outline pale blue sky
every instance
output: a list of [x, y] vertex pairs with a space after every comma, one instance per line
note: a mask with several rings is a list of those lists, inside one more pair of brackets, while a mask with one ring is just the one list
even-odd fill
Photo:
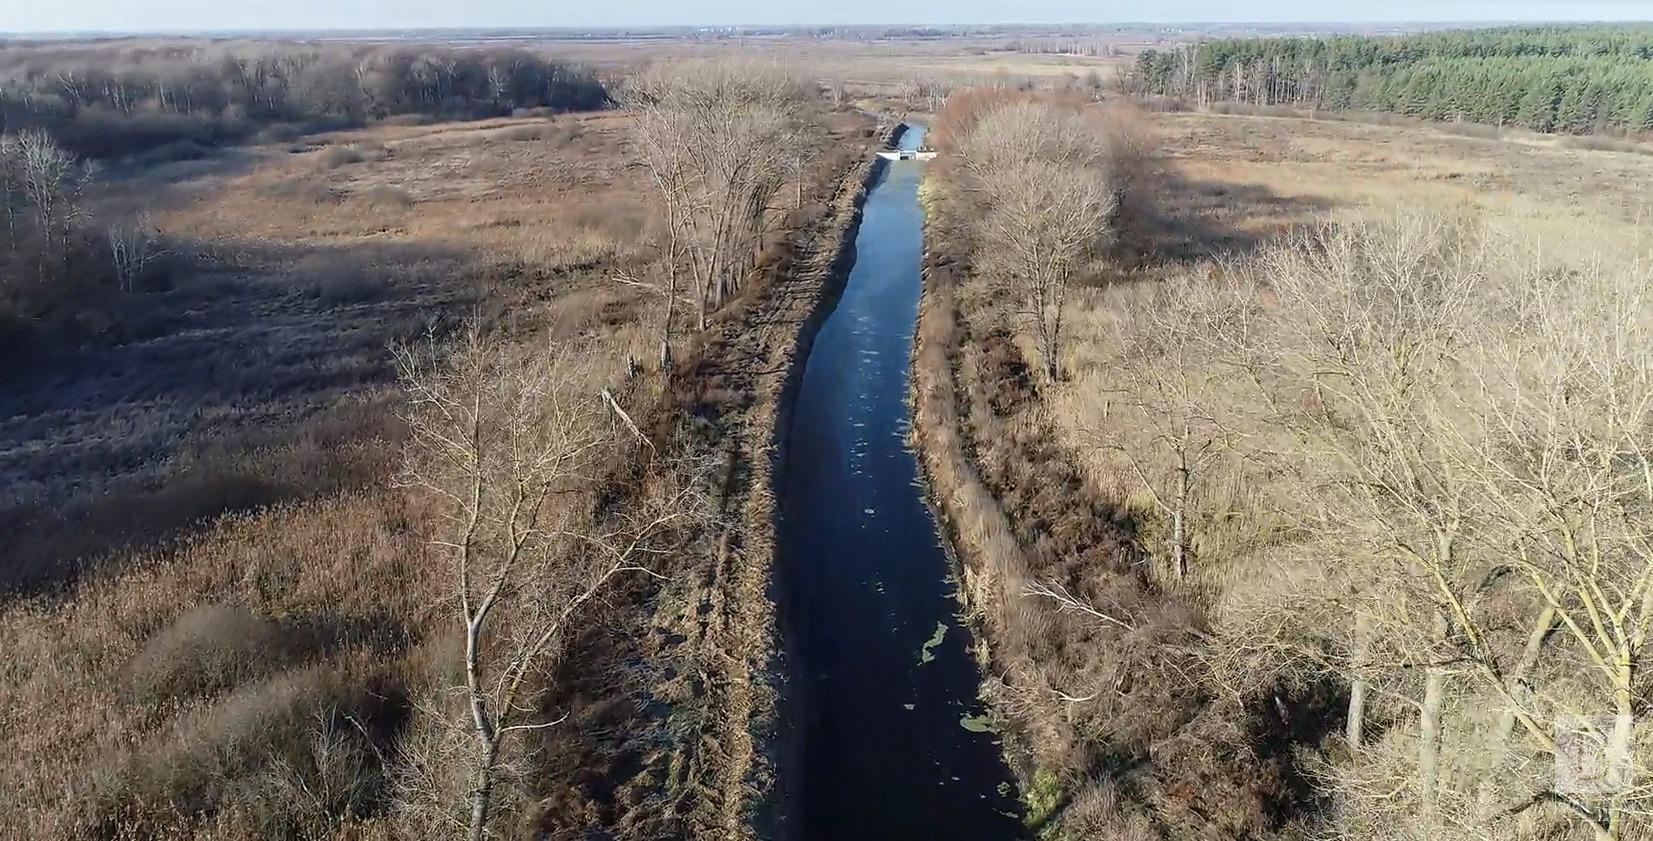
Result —
[[931, 0], [792, 2], [781, 0], [0, 0], [0, 32], [61, 31], [187, 31], [244, 29], [393, 28], [514, 26], [571, 27], [720, 24], [1107, 22], [1332, 21], [1653, 20], [1653, 0], [1199, 0]]

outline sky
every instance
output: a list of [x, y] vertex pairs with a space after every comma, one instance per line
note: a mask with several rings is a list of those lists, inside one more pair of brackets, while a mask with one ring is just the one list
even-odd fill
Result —
[[1151, 0], [852, 0], [801, 2], [782, 0], [0, 0], [0, 32], [194, 32], [211, 30], [466, 27], [593, 27], [671, 25], [904, 23], [1335, 22], [1574, 20], [1653, 20], [1653, 0]]

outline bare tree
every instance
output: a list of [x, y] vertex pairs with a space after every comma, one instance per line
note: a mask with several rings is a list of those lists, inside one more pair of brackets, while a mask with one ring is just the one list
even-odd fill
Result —
[[[797, 129], [801, 103], [800, 85], [783, 66], [731, 59], [656, 66], [638, 74], [621, 98], [638, 116], [633, 145], [661, 198], [668, 234], [666, 262], [668, 308], [676, 303], [679, 272], [686, 271], [696, 308], [696, 328], [704, 330], [709, 316], [740, 286], [773, 219], [770, 202], [785, 182], [794, 145], [802, 142]], [[669, 343], [671, 319], [667, 318], [663, 342]]]
[[151, 223], [148, 215], [145, 211], [139, 215], [132, 225], [111, 225], [106, 233], [118, 285], [124, 291], [132, 291], [136, 284], [143, 276], [151, 262], [165, 254], [160, 245], [159, 234]]
[[1312, 245], [1270, 255], [1258, 266], [1281, 304], [1268, 363], [1276, 367], [1273, 399], [1282, 409], [1281, 422], [1298, 433], [1302, 453], [1322, 468], [1297, 472], [1306, 482], [1302, 495], [1310, 528], [1355, 530], [1363, 594], [1393, 608], [1383, 629], [1400, 662], [1425, 674], [1418, 709], [1417, 800], [1426, 826], [1435, 824], [1443, 704], [1455, 662], [1474, 648], [1481, 628], [1465, 607], [1488, 570], [1468, 545], [1470, 492], [1449, 441], [1439, 435], [1452, 421], [1438, 410], [1452, 382], [1452, 362], [1473, 332], [1468, 312], [1481, 275], [1471, 263], [1479, 256], [1453, 252], [1458, 241], [1443, 232], [1440, 219], [1391, 228], [1357, 226], [1321, 235]]
[[962, 154], [972, 187], [987, 209], [980, 222], [977, 246], [981, 267], [1011, 290], [1041, 354], [1044, 374], [1051, 381], [1061, 378], [1059, 352], [1067, 296], [1072, 278], [1088, 267], [1102, 246], [1109, 241], [1119, 197], [1107, 167], [1107, 137], [1079, 113], [1046, 103], [1026, 102], [1001, 107], [982, 117], [962, 146]]
[[[1480, 422], [1461, 437], [1472, 456], [1464, 464], [1486, 501], [1486, 551], [1499, 553], [1519, 588], [1530, 597], [1528, 637], [1514, 665], [1483, 677], [1509, 704], [1496, 732], [1499, 750], [1518, 722], [1526, 731], [1563, 713], [1603, 713], [1613, 719], [1605, 737], [1614, 763], [1632, 763], [1634, 718], [1646, 683], [1645, 646], [1653, 621], [1653, 383], [1653, 364], [1645, 350], [1653, 339], [1653, 279], [1642, 269], [1612, 270], [1594, 265], [1564, 285], [1542, 272], [1525, 272], [1499, 319], [1513, 327], [1488, 336], [1466, 362], [1470, 384], [1458, 396]], [[1565, 801], [1604, 839], [1621, 838], [1627, 815], [1647, 809], [1648, 792], [1631, 790], [1600, 798], [1597, 802]], [[1542, 659], [1555, 656], [1544, 640], [1554, 631], [1583, 668], [1562, 694], [1533, 680]]]
[[86, 186], [90, 183], [93, 170], [91, 164], [81, 162], [71, 153], [59, 146], [44, 130], [29, 130], [17, 135], [18, 152], [21, 160], [21, 183], [26, 197], [35, 214], [37, 234], [43, 241], [41, 272], [45, 273], [45, 258], [52, 249], [58, 250], [60, 277], [67, 274], [70, 239], [74, 226], [85, 220], [85, 209], [80, 200]]
[[1211, 478], [1206, 472], [1232, 451], [1233, 433], [1220, 408], [1220, 391], [1228, 372], [1218, 362], [1243, 302], [1218, 285], [1180, 276], [1150, 287], [1118, 291], [1109, 309], [1115, 352], [1110, 369], [1109, 403], [1106, 422], [1143, 432], [1127, 438], [1097, 429], [1089, 434], [1094, 444], [1110, 454], [1151, 498], [1155, 507], [1171, 522], [1166, 555], [1171, 579], [1181, 582], [1189, 575], [1188, 562], [1197, 495]]
[[701, 510], [693, 500], [696, 482], [665, 483], [641, 491], [638, 503], [609, 513], [591, 511], [592, 475], [613, 439], [599, 395], [586, 390], [588, 380], [596, 379], [590, 355], [556, 343], [524, 353], [508, 350], [472, 329], [451, 352], [399, 349], [399, 368], [408, 399], [409, 454], [400, 482], [429, 494], [442, 514], [433, 552], [450, 566], [463, 636], [464, 696], [472, 745], [468, 832], [471, 839], [485, 838], [502, 806], [498, 788], [513, 735], [554, 726], [567, 717], [547, 715], [543, 699], [564, 642], [577, 628], [590, 604], [619, 576], [648, 571], [669, 532]]
[[[1653, 610], [1653, 560], [1645, 521], [1653, 505], [1646, 436], [1653, 421], [1653, 370], [1642, 351], [1653, 323], [1646, 273], [1589, 269], [1562, 285], [1508, 243], [1442, 219], [1408, 218], [1389, 224], [1358, 223], [1321, 233], [1296, 248], [1270, 250], [1250, 270], [1275, 303], [1253, 346], [1256, 396], [1297, 445], [1280, 463], [1297, 488], [1302, 528], [1333, 561], [1355, 616], [1349, 733], [1358, 744], [1368, 688], [1405, 704], [1417, 720], [1411, 784], [1420, 831], [1439, 833], [1460, 822], [1481, 823], [1547, 803], [1561, 804], [1602, 839], [1622, 838], [1624, 817], [1645, 805], [1649, 791], [1632, 787], [1591, 800], [1559, 789], [1547, 773], [1534, 773], [1518, 754], [1556, 755], [1556, 727], [1569, 716], [1605, 713], [1614, 720], [1605, 736], [1624, 763], [1634, 760], [1630, 739], [1641, 651]], [[1520, 751], [1505, 744], [1518, 733]]]
[[22, 214], [24, 198], [22, 154], [18, 137], [0, 133], [0, 201], [5, 207], [9, 250], [15, 254], [18, 247], [18, 218]]
[[846, 84], [843, 79], [831, 79], [823, 83], [825, 92], [829, 102], [835, 107], [842, 107], [847, 99]]

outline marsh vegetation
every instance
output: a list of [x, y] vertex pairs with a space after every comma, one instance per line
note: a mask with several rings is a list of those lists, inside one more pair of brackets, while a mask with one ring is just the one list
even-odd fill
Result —
[[[1645, 695], [1648, 564], [1645, 470], [1648, 371], [1638, 347], [1653, 315], [1634, 211], [1613, 191], [1583, 201], [1547, 180], [1537, 159], [1577, 151], [1414, 128], [1344, 128], [1303, 120], [1185, 115], [1148, 118], [1162, 137], [1132, 183], [1148, 190], [1090, 212], [1093, 256], [1071, 275], [1061, 342], [1051, 343], [1027, 303], [1041, 285], [1012, 263], [993, 205], [1014, 208], [1014, 192], [981, 190], [982, 132], [995, 132], [992, 114], [1058, 108], [1090, 122], [1089, 144], [1105, 151], [1135, 118], [1056, 98], [989, 92], [953, 97], [941, 118], [955, 160], [931, 189], [933, 255], [918, 376], [932, 395], [919, 406], [930, 469], [969, 557], [965, 577], [998, 674], [987, 687], [1023, 740], [1023, 777], [1055, 786], [1044, 827], [1056, 837], [1252, 836], [1637, 838], [1646, 820], [1641, 786], [1581, 792], [1563, 774], [1577, 727], [1606, 747], [1596, 762], [1644, 770], [1649, 759], [1638, 711]], [[1044, 149], [1040, 121], [1021, 114], [1012, 148]], [[1475, 180], [1461, 187], [1430, 176], [1437, 165]], [[1293, 135], [1285, 154], [1252, 131]], [[1394, 191], [1413, 197], [1413, 208], [1393, 207]], [[1050, 267], [1067, 251], [1043, 245]]]

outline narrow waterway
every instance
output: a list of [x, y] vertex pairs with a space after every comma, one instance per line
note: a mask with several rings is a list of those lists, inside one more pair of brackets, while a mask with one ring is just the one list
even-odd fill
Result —
[[[840, 300], [815, 337], [792, 413], [780, 501], [781, 608], [793, 683], [787, 696], [792, 735], [782, 761], [790, 792], [788, 837], [824, 841], [927, 839], [1006, 841], [1021, 835], [1018, 803], [994, 733], [986, 729], [978, 693], [980, 674], [969, 653], [949, 564], [930, 511], [923, 500], [916, 457], [906, 448], [908, 371], [921, 286], [922, 222], [917, 193], [923, 162], [888, 162], [870, 191], [855, 244], [855, 261]], [[901, 148], [918, 149], [923, 129], [909, 125]]]

